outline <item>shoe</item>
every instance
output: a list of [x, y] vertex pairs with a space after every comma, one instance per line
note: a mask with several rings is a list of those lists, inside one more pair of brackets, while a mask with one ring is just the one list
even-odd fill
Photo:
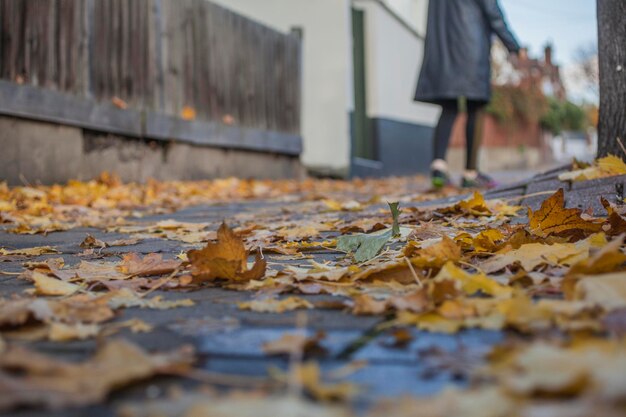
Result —
[[450, 184], [450, 180], [448, 174], [445, 172], [437, 170], [432, 170], [431, 173], [431, 182], [433, 187], [436, 188], [442, 188]]
[[485, 174], [481, 173], [477, 171], [466, 171], [463, 176], [461, 186], [463, 188], [495, 188], [498, 184], [494, 179]]
[[433, 188], [441, 188], [445, 186], [450, 184], [450, 182], [447, 163], [443, 160], [439, 159], [435, 159], [431, 165], [431, 180]]

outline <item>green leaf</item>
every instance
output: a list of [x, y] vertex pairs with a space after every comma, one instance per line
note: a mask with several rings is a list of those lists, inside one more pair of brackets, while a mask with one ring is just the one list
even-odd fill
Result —
[[392, 229], [393, 237], [396, 237], [400, 235], [399, 217], [400, 213], [399, 206], [399, 202], [395, 202], [391, 203], [388, 203], [393, 218], [393, 222]]
[[358, 234], [346, 236], [342, 236], [338, 238], [337, 249], [341, 251], [350, 252], [354, 252], [354, 257], [357, 262], [361, 263], [369, 260], [375, 257], [389, 240], [392, 238], [393, 234], [392, 229], [389, 228], [381, 231], [369, 234]]
[[[357, 234], [346, 236], [342, 236], [338, 238], [337, 249], [345, 252], [354, 253], [355, 262], [361, 263], [374, 258], [391, 238], [401, 236], [405, 230], [401, 230], [398, 219], [400, 214], [398, 202], [388, 203], [393, 219], [393, 223], [392, 228], [388, 228], [381, 231], [369, 234]], [[408, 233], [412, 230], [408, 228]]]

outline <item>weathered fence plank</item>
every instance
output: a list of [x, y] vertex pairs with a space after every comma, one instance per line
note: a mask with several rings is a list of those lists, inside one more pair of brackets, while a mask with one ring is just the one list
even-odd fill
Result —
[[300, 133], [300, 41], [296, 35], [279, 33], [205, 0], [0, 0], [0, 80], [50, 89], [108, 103], [116, 96], [134, 110], [161, 113], [168, 116], [179, 116], [185, 106], [193, 108], [198, 120], [296, 135]]

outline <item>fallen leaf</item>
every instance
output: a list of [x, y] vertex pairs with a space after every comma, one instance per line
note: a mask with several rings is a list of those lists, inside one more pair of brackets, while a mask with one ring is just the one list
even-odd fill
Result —
[[196, 304], [191, 299], [163, 300], [163, 296], [156, 296], [149, 299], [141, 297], [126, 287], [117, 291], [112, 292], [103, 297], [109, 306], [114, 309], [135, 307], [162, 310], [183, 307], [190, 307]]
[[46, 254], [58, 254], [59, 252], [58, 250], [50, 246], [39, 246], [41, 247], [24, 248], [11, 250], [0, 248], [0, 256], [15, 256], [19, 255], [24, 256], [38, 256]]
[[391, 336], [394, 338], [393, 342], [390, 346], [397, 348], [404, 348], [408, 346], [413, 339], [412, 333], [407, 329], [397, 329], [392, 332]]
[[298, 309], [310, 309], [314, 308], [314, 305], [308, 301], [302, 298], [292, 296], [280, 300], [274, 299], [255, 300], [248, 302], [244, 302], [238, 303], [239, 308], [245, 310], [250, 310], [263, 313], [281, 313]]
[[131, 238], [127, 239], [121, 239], [115, 240], [108, 242], [102, 242], [105, 243], [108, 247], [125, 246], [131, 246], [141, 242], [141, 239], [135, 238]]
[[286, 333], [280, 337], [280, 338], [263, 344], [262, 348], [265, 353], [269, 355], [305, 355], [314, 351], [323, 352], [324, 348], [319, 344], [325, 337], [324, 333], [319, 332], [312, 336], [307, 336], [306, 334], [298, 333], [291, 334]]
[[79, 246], [83, 248], [106, 248], [107, 244], [101, 240], [100, 240], [89, 234], [87, 234], [87, 235], [83, 241], [81, 242]]
[[440, 212], [446, 214], [464, 214], [476, 216], [490, 216], [494, 213], [488, 208], [483, 196], [479, 191], [475, 191], [473, 195], [469, 198], [459, 202], [450, 207], [439, 209]]
[[574, 299], [584, 301], [603, 309], [609, 311], [626, 308], [626, 271], [616, 273], [582, 277], [577, 283], [574, 290]]
[[171, 273], [177, 269], [181, 264], [181, 262], [177, 260], [163, 260], [162, 255], [155, 253], [149, 254], [141, 258], [137, 253], [129, 253], [124, 256], [122, 261], [117, 268], [121, 272], [126, 275], [133, 276], [156, 276]]
[[434, 278], [434, 282], [451, 281], [455, 282], [466, 295], [473, 295], [479, 292], [496, 297], [510, 297], [512, 293], [512, 288], [501, 284], [482, 273], [471, 274], [454, 265], [454, 262], [448, 262], [443, 267], [436, 277]]
[[626, 163], [620, 158], [613, 155], [609, 155], [598, 159], [589, 167], [565, 173], [559, 175], [559, 180], [564, 181], [583, 181], [619, 175], [626, 175]]
[[340, 236], [337, 240], [337, 250], [350, 253], [354, 252], [354, 258], [356, 262], [361, 263], [368, 261], [375, 257], [382, 249], [385, 245], [393, 236], [393, 230], [391, 228], [369, 234], [360, 234], [345, 236]]
[[404, 249], [404, 255], [408, 257], [413, 265], [423, 268], [430, 267], [440, 267], [449, 261], [457, 261], [461, 259], [461, 249], [453, 240], [446, 236], [437, 240], [426, 246], [424, 242], [419, 243], [410, 241]]
[[601, 198], [601, 203], [607, 211], [608, 217], [605, 226], [603, 226], [603, 230], [608, 234], [612, 236], [619, 235], [626, 233], [626, 221], [611, 205], [605, 198]]
[[427, 294], [423, 289], [406, 294], [393, 296], [382, 300], [378, 300], [371, 296], [366, 294], [361, 294], [353, 297], [353, 303], [352, 310], [354, 314], [362, 315], [367, 314], [381, 314], [391, 310], [400, 311], [422, 312], [428, 308], [431, 304], [430, 300]]
[[169, 373], [174, 370], [178, 373], [184, 372], [194, 359], [191, 350], [185, 347], [167, 354], [158, 354], [150, 355], [137, 346], [121, 340], [109, 341], [98, 350], [92, 358], [80, 363], [61, 362], [47, 356], [17, 347], [10, 348], [0, 356], [0, 390], [3, 394], [0, 398], [0, 410], [9, 410], [25, 406], [53, 409], [90, 405], [102, 402], [111, 391], [158, 374]]
[[329, 199], [325, 199], [323, 202], [327, 208], [333, 211], [358, 211], [362, 210], [362, 206], [359, 202], [352, 200], [347, 202], [343, 202], [335, 200]]
[[192, 121], [195, 120], [196, 116], [196, 112], [194, 108], [189, 106], [184, 106], [181, 111], [180, 114], [181, 119], [188, 121]]
[[454, 388], [447, 388], [441, 393], [431, 397], [419, 398], [406, 396], [401, 398], [386, 399], [374, 406], [366, 415], [370, 417], [384, 416], [389, 417], [413, 417], [417, 415], [421, 417], [518, 417], [517, 411], [519, 410], [518, 400], [507, 395], [505, 391], [498, 387], [484, 387], [464, 390]]
[[623, 243], [624, 237], [622, 236], [606, 244], [590, 257], [586, 257], [575, 264], [569, 269], [561, 284], [561, 289], [567, 298], [572, 299], [576, 283], [578, 282], [580, 276], [587, 275], [594, 275], [619, 271], [626, 262], [626, 255], [622, 252], [621, 247]]
[[503, 365], [494, 369], [499, 380], [504, 383], [507, 388], [518, 395], [544, 394], [566, 396], [578, 394], [587, 391], [599, 396], [606, 401], [614, 401], [626, 398], [626, 353], [623, 347], [614, 342], [600, 341], [567, 348], [551, 345], [544, 342], [538, 342], [513, 353], [513, 358]]
[[571, 266], [589, 257], [590, 249], [604, 246], [606, 243], [606, 239], [603, 234], [591, 235], [588, 239], [574, 243], [559, 243], [547, 244], [537, 243], [523, 244], [517, 249], [510, 250], [509, 248], [505, 248], [486, 261], [480, 264], [480, 268], [487, 273], [495, 272], [507, 267], [519, 264], [525, 271], [530, 272], [542, 264]]
[[97, 336], [100, 331], [100, 326], [96, 324], [85, 324], [81, 323], [69, 324], [54, 322], [50, 324], [48, 336], [49, 340], [56, 342], [64, 342], [74, 340], [82, 340]]
[[127, 109], [128, 105], [127, 102], [120, 98], [116, 96], [113, 96], [111, 99], [111, 103], [116, 107], [120, 109]]
[[330, 383], [323, 381], [319, 366], [314, 362], [308, 362], [301, 364], [296, 364], [290, 371], [288, 375], [281, 372], [275, 372], [276, 376], [285, 381], [289, 381], [293, 377], [304, 389], [307, 393], [317, 400], [322, 402], [335, 401], [345, 401], [350, 399], [357, 395], [360, 391], [358, 386], [348, 382]]
[[568, 236], [593, 233], [602, 230], [600, 225], [587, 220], [582, 219], [580, 209], [572, 208], [569, 209], [565, 208], [564, 192], [562, 188], [553, 195], [544, 201], [538, 211], [534, 212], [529, 208], [528, 210], [529, 224], [529, 230], [534, 234], [541, 237], [546, 237], [552, 235]]
[[224, 279], [236, 281], [244, 281], [257, 280], [261, 278], [265, 275], [266, 267], [266, 261], [259, 253], [252, 268], [248, 270], [247, 259], [247, 253], [242, 241], [224, 222], [218, 231], [218, 243], [208, 243], [206, 247], [200, 250], [192, 250], [187, 253], [192, 268], [191, 269], [192, 276], [199, 282], [218, 279]]
[[263, 395], [259, 393], [241, 392], [232, 392], [218, 395], [214, 393], [201, 391], [197, 393], [187, 393], [172, 396], [172, 398], [163, 400], [144, 400], [140, 402], [123, 404], [118, 410], [120, 417], [161, 417], [165, 416], [204, 417], [210, 416], [221, 417], [258, 417], [262, 416], [283, 417], [350, 417], [354, 415], [345, 407], [339, 404], [320, 404], [292, 394], [285, 394]]
[[352, 301], [353, 305], [352, 310], [353, 314], [360, 315], [381, 314], [387, 311], [388, 305], [387, 300], [377, 300], [373, 297], [366, 294], [360, 294], [362, 295], [355, 296]]
[[80, 286], [53, 278], [33, 270], [31, 276], [35, 286], [36, 294], [50, 296], [65, 296], [73, 294], [80, 290]]
[[358, 234], [346, 236], [340, 236], [337, 240], [337, 250], [350, 253], [354, 252], [354, 258], [356, 262], [361, 263], [371, 260], [378, 254], [389, 240], [394, 237], [398, 237], [402, 234], [398, 219], [400, 214], [398, 201], [393, 203], [388, 203], [391, 214], [392, 214], [393, 224], [391, 228], [368, 234]]

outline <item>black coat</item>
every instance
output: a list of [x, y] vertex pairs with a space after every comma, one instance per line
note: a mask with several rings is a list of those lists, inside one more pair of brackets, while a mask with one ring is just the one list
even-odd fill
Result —
[[415, 95], [415, 101], [436, 102], [443, 99], [453, 99], [463, 96], [469, 100], [488, 101], [491, 94], [490, 72], [491, 74], [490, 55], [492, 36], [495, 32], [510, 52], [518, 52], [520, 47], [515, 37], [508, 28], [497, 0], [429, 0], [428, 22], [423, 63]]

